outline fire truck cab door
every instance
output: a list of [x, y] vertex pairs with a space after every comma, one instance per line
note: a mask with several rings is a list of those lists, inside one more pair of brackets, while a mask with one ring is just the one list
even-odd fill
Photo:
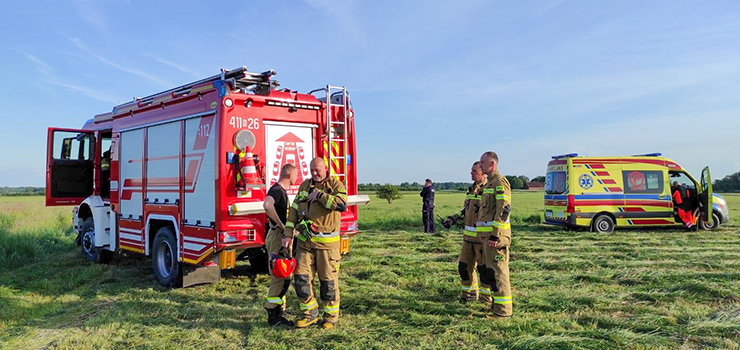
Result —
[[699, 194], [700, 202], [700, 211], [701, 219], [707, 223], [708, 225], [712, 225], [713, 192], [711, 178], [710, 174], [709, 167], [705, 167], [702, 171], [701, 176], [701, 193]]
[[93, 132], [73, 129], [49, 128], [47, 136], [46, 183], [46, 206], [77, 205], [93, 193], [94, 171], [94, 159], [95, 141]]

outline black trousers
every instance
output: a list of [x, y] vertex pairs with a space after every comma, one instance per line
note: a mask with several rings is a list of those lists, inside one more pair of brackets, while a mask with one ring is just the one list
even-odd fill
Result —
[[422, 219], [425, 233], [436, 233], [434, 217], [433, 208], [423, 208], [422, 211]]

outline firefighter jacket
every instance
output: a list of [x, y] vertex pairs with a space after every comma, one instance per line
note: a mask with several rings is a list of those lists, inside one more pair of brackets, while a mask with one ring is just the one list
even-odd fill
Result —
[[[300, 186], [296, 197], [290, 208], [284, 233], [284, 237], [293, 237], [297, 235], [300, 240], [307, 243], [311, 242], [310, 246], [317, 248], [330, 248], [340, 241], [341, 212], [347, 209], [347, 197], [346, 190], [342, 182], [332, 177], [328, 177], [319, 183], [311, 179], [304, 181]], [[311, 220], [317, 232], [308, 235], [304, 232], [294, 232], [300, 229], [303, 220]], [[320, 191], [316, 201], [310, 202], [307, 199], [313, 191]]]
[[502, 246], [508, 246], [511, 241], [511, 228], [510, 223], [511, 201], [511, 191], [509, 181], [502, 175], [496, 171], [490, 174], [487, 174], [488, 180], [487, 184], [483, 187], [478, 214], [478, 220], [476, 224], [476, 229], [480, 237], [485, 238], [490, 236], [492, 240], [496, 240], [500, 241]]
[[480, 242], [476, 228], [476, 224], [478, 219], [478, 215], [482, 190], [487, 183], [485, 178], [481, 184], [473, 183], [469, 188], [466, 197], [463, 208], [459, 214], [455, 214], [464, 218], [464, 225], [463, 240], [466, 241], [478, 243]]

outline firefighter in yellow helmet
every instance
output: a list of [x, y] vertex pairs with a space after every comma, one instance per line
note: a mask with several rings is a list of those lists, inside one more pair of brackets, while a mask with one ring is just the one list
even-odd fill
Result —
[[339, 316], [340, 298], [338, 280], [338, 270], [341, 257], [340, 250], [340, 233], [341, 213], [347, 209], [347, 195], [343, 182], [328, 176], [325, 161], [321, 158], [316, 158], [311, 161], [310, 169], [312, 178], [304, 181], [299, 187], [299, 191], [290, 209], [284, 232], [284, 244], [288, 244], [294, 236], [298, 237], [296, 258], [298, 266], [294, 275], [294, 287], [304, 316], [295, 323], [296, 327], [302, 328], [318, 323], [319, 306], [315, 297], [313, 285], [314, 274], [318, 274], [320, 286], [320, 298], [323, 305], [323, 329], [332, 329]]
[[476, 272], [476, 265], [482, 277], [484, 272], [483, 247], [475, 226], [478, 218], [479, 203], [483, 188], [486, 184], [486, 179], [480, 167], [480, 161], [473, 163], [471, 170], [471, 179], [475, 182], [469, 187], [466, 197], [463, 208], [460, 213], [447, 217], [443, 224], [444, 227], [449, 228], [462, 219], [464, 220], [463, 240], [458, 265], [458, 272], [461, 278], [461, 286], [462, 290], [461, 301], [466, 302], [476, 300], [480, 291], [479, 301], [489, 304], [492, 302], [490, 285], [481, 281], [479, 290], [478, 285], [479, 279]]
[[487, 183], [484, 187], [481, 199], [478, 220], [476, 227], [478, 233], [483, 239], [485, 266], [481, 275], [482, 282], [491, 284], [493, 300], [492, 308], [493, 314], [492, 319], [510, 317], [512, 313], [512, 296], [509, 278], [509, 267], [511, 236], [510, 220], [511, 206], [511, 191], [509, 182], [498, 170], [498, 157], [495, 152], [490, 151], [483, 154], [480, 159], [481, 168], [487, 177]]

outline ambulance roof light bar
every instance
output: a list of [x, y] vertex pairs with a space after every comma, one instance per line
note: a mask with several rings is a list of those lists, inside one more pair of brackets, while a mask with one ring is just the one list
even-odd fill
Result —
[[579, 155], [576, 153], [569, 153], [571, 154], [566, 154], [553, 156], [550, 158], [554, 159], [567, 158], [576, 157]]
[[644, 154], [632, 155], [635, 157], [658, 157], [662, 156], [662, 153], [655, 152], [657, 153], [652, 153]]

